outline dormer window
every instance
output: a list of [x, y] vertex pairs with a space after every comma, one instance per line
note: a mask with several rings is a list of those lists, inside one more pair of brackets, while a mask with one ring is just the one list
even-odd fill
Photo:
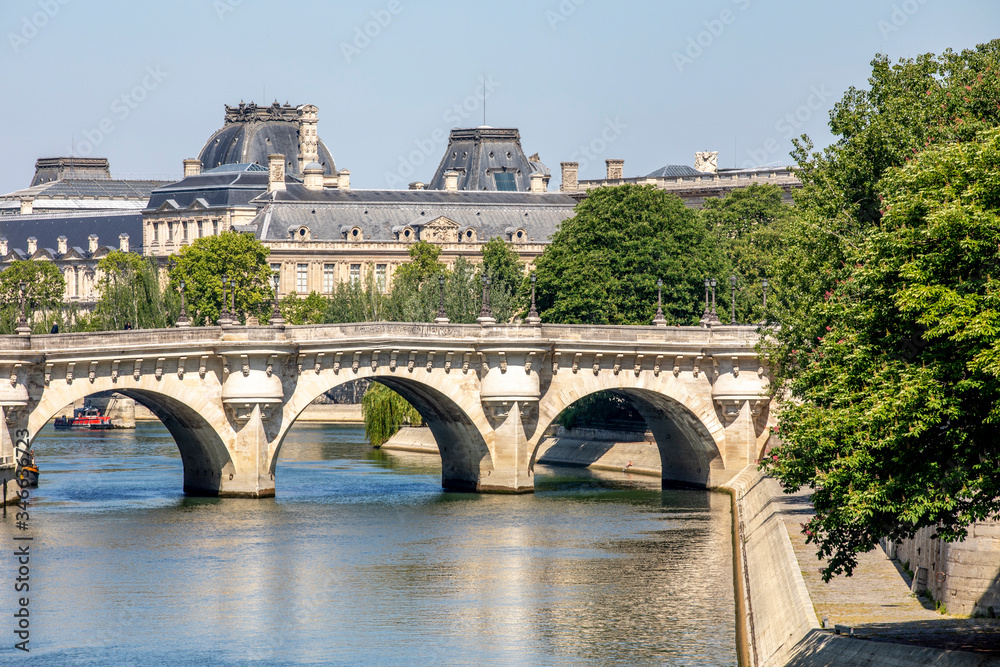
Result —
[[495, 172], [493, 175], [497, 191], [511, 191], [516, 192], [517, 188], [515, 174], [512, 172]]

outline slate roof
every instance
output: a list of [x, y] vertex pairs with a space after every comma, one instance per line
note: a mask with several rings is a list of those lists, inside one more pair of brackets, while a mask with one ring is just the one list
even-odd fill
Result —
[[650, 178], [667, 178], [693, 176], [702, 176], [706, 174], [695, 169], [687, 165], [667, 165], [652, 172], [645, 177]]
[[573, 216], [576, 200], [560, 193], [484, 192], [448, 192], [436, 190], [309, 190], [298, 184], [288, 184], [285, 190], [262, 195], [255, 201], [264, 205], [253, 222], [260, 240], [290, 240], [290, 231], [306, 225], [317, 241], [341, 241], [347, 231], [356, 225], [362, 229], [366, 241], [397, 241], [394, 230], [408, 225], [416, 227], [443, 216], [457, 223], [460, 230], [473, 227], [480, 242], [496, 237], [504, 238], [508, 230], [523, 228], [537, 242], [547, 242], [563, 220]]
[[90, 234], [97, 234], [101, 243], [118, 247], [120, 233], [128, 233], [131, 252], [141, 252], [143, 238], [141, 212], [137, 210], [130, 212], [89, 212], [19, 215], [0, 215], [0, 236], [8, 239], [10, 248], [27, 249], [27, 238], [34, 236], [37, 240], [39, 248], [57, 248], [58, 236], [66, 236], [70, 248], [76, 246], [88, 248]]
[[497, 191], [496, 172], [513, 174], [516, 191], [527, 192], [530, 188], [530, 175], [537, 170], [548, 176], [548, 169], [540, 162], [531, 162], [521, 147], [518, 129], [482, 126], [477, 128], [455, 129], [451, 130], [447, 149], [428, 187], [434, 190], [444, 190], [444, 173], [453, 169], [459, 173], [458, 189], [465, 191]]
[[252, 163], [243, 163], [226, 165], [192, 176], [188, 176], [178, 182], [165, 185], [153, 191], [146, 208], [146, 212], [153, 212], [165, 205], [175, 209], [186, 209], [197, 199], [203, 200], [202, 205], [209, 207], [254, 207], [249, 201], [267, 191], [268, 183], [268, 169]]
[[[212, 135], [206, 143], [198, 156], [206, 170], [227, 164], [242, 163], [254, 163], [264, 167], [268, 164], [268, 154], [283, 154], [286, 158], [286, 171], [298, 174], [299, 128], [298, 123], [284, 120], [229, 123]], [[320, 138], [318, 144], [319, 161], [324, 168], [324, 173], [328, 175], [336, 174], [336, 167], [332, 154]]]
[[154, 189], [170, 182], [168, 181], [144, 180], [74, 179], [61, 179], [43, 183], [0, 196], [0, 210], [20, 210], [20, 202], [22, 198], [34, 199], [34, 208], [75, 210], [78, 209], [127, 209], [142, 208]]

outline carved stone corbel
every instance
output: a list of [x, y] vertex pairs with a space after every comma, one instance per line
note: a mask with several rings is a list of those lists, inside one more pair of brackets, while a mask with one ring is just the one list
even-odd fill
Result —
[[51, 379], [51, 373], [53, 365], [51, 364], [46, 364], [45, 368], [44, 377], [44, 385], [49, 386]]
[[463, 374], [467, 374], [469, 372], [470, 364], [471, 353], [466, 352], [468, 353], [464, 353], [463, 358], [462, 370]]
[[10, 378], [10, 382], [12, 387], [16, 386], [20, 368], [22, 364], [14, 364], [11, 371]]
[[377, 349], [372, 351], [371, 358], [370, 366], [373, 373], [377, 372], [381, 350]]
[[642, 362], [645, 356], [640, 354], [635, 357], [634, 367], [633, 371], [635, 376], [638, 377], [641, 372]]
[[199, 371], [198, 371], [200, 379], [204, 379], [207, 373], [207, 369], [208, 355], [204, 355], [200, 357], [199, 367]]
[[444, 366], [445, 373], [450, 373], [452, 366], [452, 361], [454, 353], [452, 352], [446, 352], [446, 358]]
[[536, 353], [534, 352], [528, 352], [527, 359], [525, 363], [525, 373], [530, 374], [532, 366], [532, 360]]
[[557, 352], [553, 354], [552, 367], [552, 374], [554, 375], [558, 374], [560, 358], [562, 353]]
[[654, 376], [658, 377], [661, 371], [661, 367], [663, 355], [657, 355], [655, 359], [653, 368]]
[[163, 370], [165, 359], [164, 357], [161, 357], [156, 360], [155, 375], [156, 380], [161, 380], [163, 376]]
[[298, 374], [303, 374], [304, 363], [306, 356], [305, 354], [299, 354], [297, 357], [297, 366], [296, 364]]
[[333, 370], [335, 374], [339, 374], [342, 364], [342, 353], [336, 353], [334, 362], [333, 366]]
[[241, 365], [241, 372], [244, 377], [249, 377], [250, 371], [250, 367], [249, 362], [248, 355], [240, 355]]
[[427, 356], [427, 360], [425, 366], [427, 372], [431, 372], [433, 368], [435, 353], [435, 351], [430, 351]]
[[575, 374], [579, 372], [580, 362], [582, 354], [577, 352], [574, 356], [572, 367], [572, 372]]
[[97, 361], [92, 361], [89, 366], [88, 377], [89, 382], [92, 384], [96, 381], [96, 378], [98, 363]]
[[704, 357], [701, 354], [695, 357], [693, 368], [693, 377], [698, 378], [701, 371], [701, 364]]
[[678, 377], [680, 373], [681, 365], [683, 361], [684, 357], [683, 355], [675, 355], [674, 359], [673, 374], [676, 377]]
[[595, 376], [599, 374], [600, 369], [601, 361], [603, 354], [597, 353], [595, 357], [593, 365], [593, 373]]
[[119, 376], [119, 370], [120, 360], [118, 359], [112, 360], [111, 377], [113, 383], [117, 383]]
[[277, 364], [277, 355], [271, 355], [268, 360], [268, 362], [265, 370], [267, 377], [271, 377], [273, 374], [275, 365]]
[[185, 367], [186, 357], [180, 357], [178, 360], [178, 364], [177, 371], [178, 379], [183, 380], [184, 375], [185, 371]]
[[617, 376], [620, 372], [622, 364], [623, 356], [622, 354], [617, 354], [615, 360], [613, 367], [613, 373]]
[[507, 370], [507, 361], [505, 352], [500, 351], [500, 370], [502, 374], [505, 374]]
[[397, 367], [397, 356], [400, 350], [392, 350], [390, 354], [389, 371], [394, 372]]
[[417, 353], [415, 350], [411, 350], [408, 357], [407, 366], [407, 371], [412, 373], [414, 371]]
[[353, 355], [352, 362], [352, 372], [356, 374], [359, 372], [360, 364], [360, 359], [362, 352], [360, 351], [355, 351]]
[[66, 380], [67, 384], [72, 384], [74, 376], [75, 363], [69, 363], [67, 367]]
[[322, 367], [323, 359], [325, 355], [324, 353], [317, 353], [314, 359], [314, 373], [318, 375], [322, 372]]
[[739, 367], [739, 357], [732, 357], [733, 365], [733, 373], [734, 377], [739, 377], [740, 368]]

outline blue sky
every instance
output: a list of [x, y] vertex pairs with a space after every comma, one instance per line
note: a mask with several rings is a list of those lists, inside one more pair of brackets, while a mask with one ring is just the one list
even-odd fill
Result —
[[0, 193], [28, 186], [36, 158], [70, 154], [109, 158], [115, 177], [179, 177], [183, 158], [195, 157], [211, 133], [223, 124], [223, 104], [260, 100], [316, 104], [320, 110], [319, 132], [340, 167], [352, 170], [352, 187], [381, 188], [430, 179], [445, 148], [448, 128], [482, 124], [482, 80], [487, 81], [487, 125], [519, 128], [526, 153], [538, 152], [558, 181], [559, 161], [579, 160], [583, 179], [603, 176], [605, 158], [625, 158], [625, 176], [641, 176], [665, 164], [693, 164], [695, 150], [718, 150], [720, 166], [790, 163], [790, 138], [806, 131], [820, 147], [832, 141], [826, 125], [829, 110], [849, 86], [865, 86], [872, 57], [881, 51], [894, 59], [969, 47], [1000, 35], [1000, 3], [983, 0], [920, 0], [812, 2], [748, 0], [613, 2], [594, 0], [543, 0], [470, 3], [407, 0], [268, 2], [264, 0], [175, 0], [169, 3], [108, 0], [4, 0], [0, 9], [0, 67], [6, 95], [0, 113], [6, 150], [0, 165]]

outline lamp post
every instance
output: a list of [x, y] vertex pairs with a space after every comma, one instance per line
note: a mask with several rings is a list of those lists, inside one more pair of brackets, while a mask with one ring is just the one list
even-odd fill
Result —
[[227, 274], [222, 274], [222, 305], [220, 314], [218, 320], [219, 326], [228, 326], [232, 324], [232, 319], [228, 309], [227, 288], [229, 281]]
[[736, 288], [737, 279], [735, 275], [731, 275], [730, 281], [732, 290], [731, 303], [731, 324], [734, 325], [736, 324], [735, 304], [735, 300]]
[[435, 323], [440, 324], [448, 324], [450, 321], [446, 313], [444, 304], [445, 288], [445, 277], [442, 273], [438, 278], [439, 286], [439, 306], [437, 316], [435, 319]]
[[526, 323], [533, 326], [539, 326], [541, 322], [536, 306], [536, 287], [537, 277], [535, 273], [531, 273], [530, 279], [532, 288], [531, 295], [531, 305], [526, 319]]
[[658, 307], [652, 323], [658, 327], [666, 327], [667, 323], [662, 308], [662, 288], [663, 282], [661, 278], [658, 278], [657, 282], [658, 292]]
[[711, 319], [711, 313], [709, 305], [709, 294], [710, 280], [706, 278], [704, 279], [705, 295], [705, 307], [700, 322], [703, 324], [708, 324]]
[[721, 323], [717, 315], [716, 300], [716, 292], [717, 280], [713, 277], [709, 282], [710, 284], [712, 301], [710, 317], [710, 323]]
[[272, 274], [272, 280], [274, 291], [273, 307], [270, 322], [271, 326], [283, 326], [285, 322], [281, 314], [279, 306], [278, 293], [280, 275], [277, 271]]
[[767, 322], [767, 307], [766, 302], [767, 294], [767, 290], [769, 283], [767, 278], [763, 278], [762, 281], [763, 299], [764, 321]]
[[31, 328], [26, 317], [26, 288], [27, 286], [25, 281], [19, 281], [19, 317], [17, 325], [15, 329], [18, 335], [25, 336], [30, 335]]
[[185, 298], [186, 282], [182, 279], [179, 284], [179, 289], [181, 300], [181, 307], [179, 316], [175, 324], [175, 327], [190, 327], [190, 321], [186, 312], [186, 302]]
[[488, 275], [484, 274], [482, 280], [482, 302], [480, 316], [476, 319], [481, 325], [494, 324], [496, 321], [492, 313], [489, 297], [489, 293], [488, 289], [490, 284], [490, 279]]
[[236, 282], [235, 278], [230, 280], [230, 285], [231, 299], [232, 305], [230, 310], [232, 318], [234, 321], [234, 325], [238, 325], [240, 322], [237, 314], [235, 301], [236, 297]]

